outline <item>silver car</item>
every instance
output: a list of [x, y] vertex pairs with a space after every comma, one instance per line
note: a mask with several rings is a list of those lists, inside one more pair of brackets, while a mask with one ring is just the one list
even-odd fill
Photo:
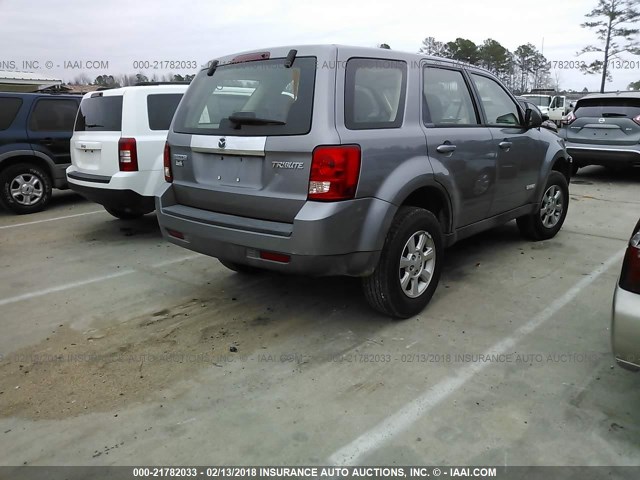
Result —
[[634, 230], [626, 252], [619, 281], [614, 293], [612, 323], [611, 331], [613, 352], [618, 364], [624, 368], [635, 371], [640, 370], [640, 220]]
[[567, 150], [572, 157], [574, 173], [579, 168], [590, 165], [600, 165], [614, 168], [640, 166], [640, 92], [619, 92], [615, 93], [589, 95], [578, 100], [574, 109], [563, 122], [565, 125], [558, 134], [566, 141]]

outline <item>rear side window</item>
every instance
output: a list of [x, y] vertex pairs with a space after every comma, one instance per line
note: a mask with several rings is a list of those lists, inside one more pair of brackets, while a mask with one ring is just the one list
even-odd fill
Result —
[[153, 94], [147, 96], [147, 110], [150, 130], [168, 130], [178, 105], [183, 95], [181, 94]]
[[29, 129], [32, 131], [72, 131], [78, 107], [77, 101], [60, 99], [41, 99], [37, 101], [29, 120]]
[[121, 96], [97, 96], [83, 99], [80, 105], [75, 125], [75, 131], [121, 131], [122, 125], [122, 109], [123, 97]]
[[345, 112], [345, 124], [347, 128], [352, 130], [365, 129], [398, 128], [402, 125], [406, 92], [407, 63], [400, 61], [377, 59], [354, 58], [348, 61], [346, 69]]
[[602, 98], [598, 99], [587, 99], [579, 101], [575, 107], [574, 114], [577, 118], [586, 117], [607, 118], [605, 117], [620, 117], [633, 118], [640, 115], [640, 99], [624, 98]]
[[316, 66], [316, 57], [296, 57], [291, 68], [285, 68], [283, 58], [222, 65], [218, 66], [212, 76], [208, 76], [206, 70], [201, 71], [192, 82], [175, 115], [174, 130], [180, 133], [207, 135], [265, 136], [298, 135], [309, 133], [311, 126]]
[[493, 79], [479, 75], [471, 74], [472, 79], [478, 91], [483, 108], [489, 125], [520, 125], [520, 116], [518, 107], [502, 87]]
[[5, 130], [9, 128], [16, 116], [22, 104], [22, 99], [18, 98], [0, 98], [0, 130]]
[[443, 126], [478, 125], [478, 120], [469, 89], [461, 72], [452, 70], [438, 68], [426, 67], [424, 71], [423, 96], [423, 122]]

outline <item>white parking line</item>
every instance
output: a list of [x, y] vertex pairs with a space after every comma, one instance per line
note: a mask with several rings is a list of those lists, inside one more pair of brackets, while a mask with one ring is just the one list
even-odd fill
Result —
[[[79, 281], [65, 284], [16, 296], [6, 298], [0, 300], [0, 306], [1, 306], [50, 294], [89, 284], [117, 278], [137, 272], [135, 269], [127, 269], [120, 271]], [[200, 256], [199, 253], [187, 256], [160, 262], [150, 265], [151, 268], [160, 268], [192, 259]]]
[[[455, 392], [467, 382], [489, 365], [491, 362], [479, 362], [460, 369], [452, 376], [445, 379], [425, 391], [416, 398], [345, 446], [341, 448], [331, 455], [328, 460], [330, 464], [342, 466], [357, 465], [361, 459], [412, 426], [418, 420]], [[526, 336], [538, 328], [569, 303], [585, 288], [592, 283], [611, 267], [620, 261], [624, 250], [612, 256], [601, 265], [577, 283], [563, 295], [554, 301], [538, 314], [525, 324], [516, 330], [513, 335], [505, 338], [488, 349], [483, 355], [487, 356], [504, 354], [509, 351]]]
[[65, 219], [77, 217], [99, 213], [106, 213], [106, 210], [101, 210], [97, 211], [87, 212], [83, 213], [70, 215], [48, 219], [39, 220], [31, 222], [22, 223], [4, 226], [0, 226], [0, 229], [5, 229], [18, 227], [31, 225], [48, 222]]

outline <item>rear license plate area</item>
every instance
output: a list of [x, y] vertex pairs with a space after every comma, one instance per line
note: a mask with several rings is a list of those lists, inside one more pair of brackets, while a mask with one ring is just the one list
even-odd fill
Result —
[[215, 185], [258, 189], [262, 187], [263, 157], [253, 156], [222, 155], [212, 154], [197, 154], [201, 158], [196, 160], [196, 169], [195, 173], [197, 182], [215, 186]]

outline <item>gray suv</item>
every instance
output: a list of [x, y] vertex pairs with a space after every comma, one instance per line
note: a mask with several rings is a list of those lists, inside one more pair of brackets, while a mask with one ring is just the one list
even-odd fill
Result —
[[345, 275], [362, 277], [366, 297], [373, 308], [396, 319], [414, 316], [426, 306], [437, 287], [443, 263], [444, 248], [465, 237], [515, 219], [524, 236], [536, 240], [551, 238], [559, 231], [567, 213], [571, 160], [558, 136], [542, 128], [539, 112], [524, 109], [497, 79], [482, 69], [441, 59], [387, 50], [327, 45], [276, 48], [219, 58], [198, 73], [180, 104], [172, 122], [165, 151], [165, 185], [160, 189], [156, 209], [163, 234], [174, 244], [215, 257], [232, 270], [244, 273], [266, 270], [307, 275]]

